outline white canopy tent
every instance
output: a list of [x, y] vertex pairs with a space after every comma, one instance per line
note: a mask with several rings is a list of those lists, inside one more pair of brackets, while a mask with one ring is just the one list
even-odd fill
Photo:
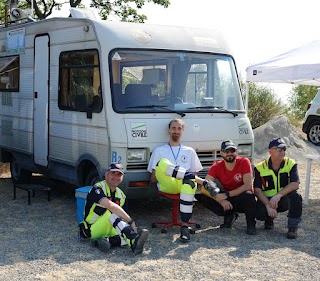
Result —
[[319, 41], [315, 41], [292, 50], [272, 58], [267, 61], [247, 67], [246, 72], [246, 82], [259, 82], [282, 83], [302, 84], [305, 85], [320, 86], [320, 39]]
[[[272, 58], [266, 61], [250, 66], [246, 68], [246, 82], [258, 82], [281, 83], [301, 84], [303, 85], [320, 86], [320, 40], [317, 40]], [[246, 90], [246, 108], [248, 108], [248, 84]]]

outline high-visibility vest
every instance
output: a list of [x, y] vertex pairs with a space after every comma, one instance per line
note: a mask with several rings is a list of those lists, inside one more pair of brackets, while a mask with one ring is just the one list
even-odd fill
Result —
[[[107, 209], [95, 203], [93, 203], [87, 216], [85, 219], [86, 223], [92, 224], [101, 216], [107, 211]], [[121, 189], [117, 187], [116, 189], [115, 196], [115, 203], [122, 207], [124, 205], [126, 197], [124, 193]], [[111, 191], [109, 187], [105, 181], [100, 182], [94, 185], [101, 188], [102, 188], [103, 191], [107, 198], [112, 202]]]
[[286, 157], [284, 159], [284, 163], [283, 167], [280, 168], [277, 175], [275, 173], [271, 168], [270, 170], [268, 166], [269, 160], [270, 158], [267, 159], [263, 161], [256, 165], [256, 169], [259, 171], [262, 183], [262, 190], [264, 194], [268, 197], [271, 197], [275, 195], [287, 185], [290, 183], [290, 172], [292, 168], [296, 163], [294, 160]]

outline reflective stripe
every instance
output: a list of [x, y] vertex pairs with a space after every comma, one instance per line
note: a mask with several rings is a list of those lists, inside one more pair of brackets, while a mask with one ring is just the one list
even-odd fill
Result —
[[176, 166], [171, 163], [169, 163], [166, 168], [165, 173], [166, 175], [171, 176], [172, 176], [175, 168], [175, 167]]
[[176, 166], [171, 163], [169, 163], [166, 169], [165, 174], [168, 176], [180, 179], [183, 179], [185, 175], [186, 171], [187, 170], [179, 166]]
[[193, 205], [184, 205], [180, 204], [180, 211], [183, 213], [187, 213], [191, 214], [193, 209]]
[[[193, 194], [187, 194], [181, 193], [180, 196], [180, 211], [184, 213], [192, 213], [193, 208], [193, 204], [194, 196]], [[185, 202], [186, 204], [182, 203]]]
[[194, 198], [194, 194], [189, 194], [181, 193], [180, 195], [180, 199], [184, 201], [191, 202], [193, 202]]
[[91, 215], [93, 216], [90, 216], [90, 219], [89, 216], [88, 215], [87, 220], [89, 218], [89, 220], [90, 221], [86, 221], [90, 224], [93, 224], [99, 217], [100, 216], [93, 212], [91, 214], [91, 211], [89, 215]]
[[[262, 183], [262, 190], [264, 194], [268, 197], [271, 197], [275, 195], [281, 190], [285, 187], [281, 186], [280, 177], [281, 179], [281, 174], [287, 174], [289, 179], [287, 184], [290, 183], [290, 172], [292, 168], [295, 164], [295, 161], [286, 157], [285, 156], [283, 166], [279, 168], [277, 175], [275, 174], [273, 170], [269, 169], [268, 163], [270, 158], [267, 159], [263, 161], [256, 165], [256, 169], [259, 171]], [[273, 187], [268, 180], [270, 180], [273, 185]]]

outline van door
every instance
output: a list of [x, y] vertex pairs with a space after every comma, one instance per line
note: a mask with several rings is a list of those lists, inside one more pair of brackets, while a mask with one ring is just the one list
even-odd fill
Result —
[[39, 165], [47, 167], [48, 163], [48, 126], [49, 118], [48, 114], [49, 89], [49, 35], [42, 35], [35, 38], [35, 50], [34, 57], [35, 55], [34, 66], [34, 131], [34, 162]]

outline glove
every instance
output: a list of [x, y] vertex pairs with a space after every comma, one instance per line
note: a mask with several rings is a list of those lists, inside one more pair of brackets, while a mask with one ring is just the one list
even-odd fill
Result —
[[220, 190], [214, 182], [210, 180], [204, 180], [203, 185], [205, 189], [209, 192], [212, 197], [215, 197], [220, 191]]

